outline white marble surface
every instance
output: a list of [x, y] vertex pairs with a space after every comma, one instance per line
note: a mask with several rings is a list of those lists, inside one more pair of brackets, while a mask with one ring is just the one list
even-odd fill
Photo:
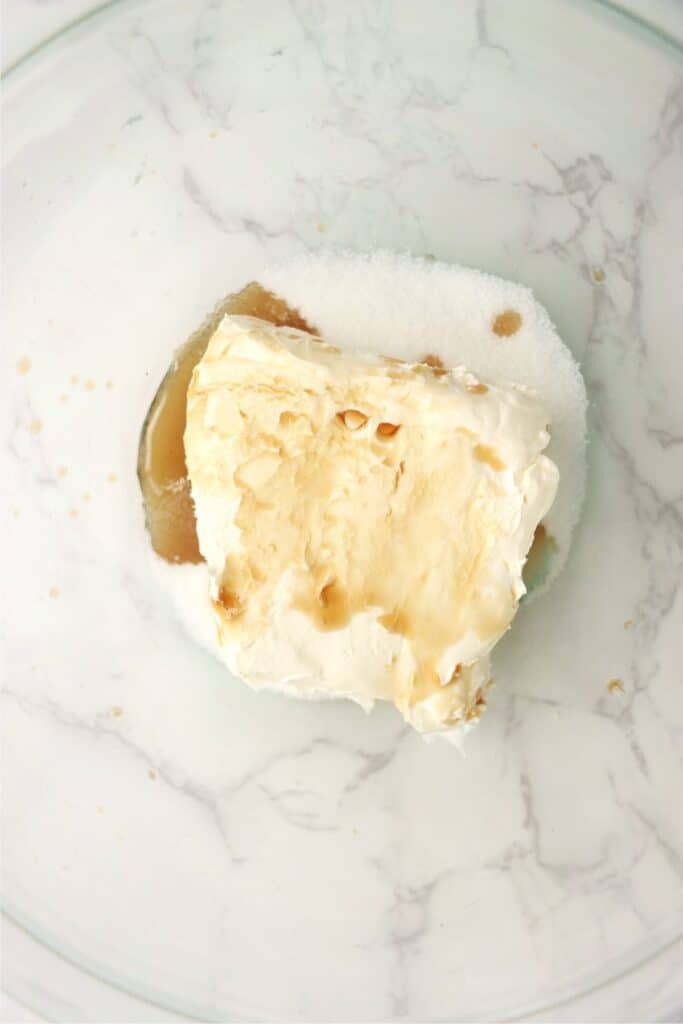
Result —
[[[34, 47], [79, 18], [109, 1], [103, 0], [99, 3], [92, 0], [0, 0], [0, 11], [2, 15], [2, 32], [0, 36], [0, 66], [4, 69], [15, 63]], [[683, 40], [683, 0], [614, 0], [613, 6], [628, 12], [678, 40]]]
[[[187, 3], [155, 0], [102, 16], [10, 77], [5, 88], [2, 475], [7, 493], [2, 614], [4, 899], [14, 916], [101, 977], [205, 1020], [237, 1015], [312, 1019], [447, 1019], [539, 1013], [545, 1019], [675, 1017], [683, 1002], [679, 935], [683, 918], [682, 726], [683, 432], [680, 355], [683, 77], [674, 57], [579, 3], [425, 3], [418, 20], [412, 4]], [[593, 401], [589, 501], [569, 566], [549, 596], [522, 614], [501, 655], [499, 692], [465, 759], [409, 735], [387, 708], [369, 718], [350, 706], [290, 704], [238, 688], [181, 634], [148, 572], [134, 469], [138, 426], [170, 351], [220, 295], [274, 259], [322, 242], [363, 248], [385, 245], [472, 263], [532, 284], [582, 363]], [[73, 1019], [102, 1020], [101, 994], [90, 991]], [[69, 1017], [25, 990], [13, 993], [48, 1016]], [[605, 692], [613, 675], [624, 679], [623, 697]], [[27, 354], [32, 370], [20, 377], [15, 364]]]
[[64, 27], [83, 15], [93, 10], [98, 5], [91, 0], [0, 0], [0, 9], [2, 28], [0, 35], [0, 53], [2, 70], [6, 69], [18, 61], [28, 52]]

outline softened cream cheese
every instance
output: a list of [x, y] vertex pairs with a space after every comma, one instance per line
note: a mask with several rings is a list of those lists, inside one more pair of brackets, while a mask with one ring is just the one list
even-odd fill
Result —
[[368, 708], [378, 699], [392, 701], [419, 732], [455, 735], [480, 715], [491, 681], [488, 653], [511, 623], [524, 590], [522, 570], [536, 527], [552, 505], [559, 479], [557, 466], [542, 453], [549, 440], [547, 412], [529, 389], [482, 380], [465, 370], [405, 363], [362, 352], [341, 351], [308, 334], [246, 317], [225, 317], [194, 372], [188, 395], [185, 445], [202, 555], [206, 560], [220, 657], [246, 683], [300, 696], [345, 696]]

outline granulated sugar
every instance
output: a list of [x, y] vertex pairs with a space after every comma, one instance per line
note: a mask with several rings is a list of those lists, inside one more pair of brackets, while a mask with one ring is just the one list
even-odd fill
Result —
[[530, 387], [539, 395], [549, 413], [551, 440], [547, 453], [560, 469], [560, 485], [555, 502], [544, 523], [557, 545], [543, 588], [557, 575], [566, 558], [574, 526], [580, 512], [585, 487], [586, 399], [584, 382], [574, 358], [559, 337], [547, 314], [528, 288], [473, 269], [394, 253], [378, 252], [367, 255], [340, 252], [311, 255], [264, 271], [258, 281], [298, 310], [325, 339], [341, 347], [365, 349], [417, 363], [429, 355], [438, 356], [447, 367], [463, 365], [487, 382], [512, 382]]

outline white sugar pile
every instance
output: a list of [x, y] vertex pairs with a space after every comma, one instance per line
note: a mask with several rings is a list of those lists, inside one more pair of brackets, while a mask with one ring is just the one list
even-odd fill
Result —
[[[295, 308], [327, 340], [341, 347], [364, 349], [418, 363], [427, 355], [437, 355], [446, 366], [463, 365], [486, 381], [519, 383], [530, 387], [542, 398], [549, 415], [552, 440], [546, 452], [559, 467], [561, 479], [556, 500], [544, 523], [557, 544], [543, 588], [558, 574], [567, 556], [572, 533], [581, 508], [585, 487], [586, 396], [583, 378], [572, 355], [560, 339], [548, 315], [527, 287], [469, 268], [386, 252], [365, 255], [350, 253], [318, 253], [269, 269], [259, 276], [259, 282]], [[501, 335], [493, 329], [510, 330], [520, 324], [513, 334]]]

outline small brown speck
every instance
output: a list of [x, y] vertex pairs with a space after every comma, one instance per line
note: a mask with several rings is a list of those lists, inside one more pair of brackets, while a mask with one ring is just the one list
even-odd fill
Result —
[[113, 387], [113, 381], [110, 379], [108, 379], [105, 385], [107, 389], [112, 389]]
[[421, 363], [430, 367], [435, 371], [442, 371], [446, 372], [445, 366], [442, 360], [438, 355], [432, 354], [427, 354], [422, 358]]
[[60, 402], [65, 403], [68, 401], [68, 396], [65, 392], [60, 395]]
[[155, 780], [157, 777], [156, 772], [150, 769], [148, 772], [148, 776], [150, 780]]
[[213, 602], [214, 606], [217, 610], [222, 609], [228, 619], [238, 618], [243, 612], [243, 604], [240, 597], [223, 584], [219, 588], [218, 600]]
[[77, 375], [72, 375], [70, 379], [70, 382], [72, 386], [76, 386], [79, 382], [79, 376]]
[[362, 428], [368, 422], [368, 416], [356, 409], [348, 409], [337, 414], [337, 419], [352, 432]]
[[111, 714], [115, 717], [119, 718], [123, 715], [123, 711], [122, 707], [118, 706], [113, 706], [111, 709]]
[[316, 230], [320, 233], [324, 233], [326, 230], [326, 226], [324, 223], [320, 222], [316, 225]]
[[59, 466], [57, 470], [57, 475], [59, 478], [63, 478], [67, 476], [68, 472], [68, 471], [67, 467], [63, 466]]
[[16, 369], [18, 374], [23, 375], [27, 374], [30, 370], [32, 365], [31, 359], [27, 356], [23, 356], [17, 363]]
[[537, 150], [539, 149], [539, 143], [535, 142], [534, 142], [531, 144], [532, 148], [533, 148]]
[[457, 663], [454, 668], [450, 678], [447, 683], [451, 684], [457, 682], [462, 672], [462, 663]]
[[522, 317], [518, 311], [511, 309], [507, 309], [496, 316], [492, 326], [493, 332], [500, 337], [509, 337], [518, 332], [522, 324]]
[[69, 510], [69, 514], [71, 518], [75, 518], [79, 516], [79, 512], [77, 508], [72, 508]]
[[36, 418], [29, 423], [29, 428], [30, 432], [34, 435], [38, 435], [42, 430], [43, 425], [40, 419]]
[[599, 267], [594, 267], [592, 271], [592, 275], [593, 279], [596, 283], [600, 283], [604, 281], [606, 276], [604, 270]]
[[95, 381], [91, 379], [88, 379], [85, 383], [84, 387], [86, 391], [92, 391], [95, 389], [96, 385]]
[[213, 139], [217, 138], [218, 134], [217, 130], [212, 130], [209, 134], [209, 138]]
[[503, 471], [506, 467], [505, 463], [501, 460], [494, 449], [489, 446], [481, 444], [477, 444], [473, 450], [473, 454], [476, 459], [488, 465], [496, 471]]
[[83, 502], [86, 503], [90, 502], [91, 498], [91, 495], [87, 492], [85, 492], [82, 497]]
[[438, 378], [442, 378], [448, 375], [448, 370], [438, 355], [428, 354], [414, 367], [414, 371], [418, 373], [425, 372], [424, 367], [429, 368], [429, 372]]
[[634, 620], [632, 619], [627, 619], [624, 623], [624, 628], [625, 630], [629, 630], [633, 628], [635, 624]]
[[615, 677], [607, 683], [607, 689], [609, 693], [613, 695], [622, 694], [625, 692], [621, 679]]
[[60, 591], [58, 587], [54, 586], [49, 589], [49, 596], [54, 599], [57, 599], [60, 595]]
[[118, 479], [117, 475], [112, 472], [108, 474], [107, 481], [110, 483], [116, 483]]

